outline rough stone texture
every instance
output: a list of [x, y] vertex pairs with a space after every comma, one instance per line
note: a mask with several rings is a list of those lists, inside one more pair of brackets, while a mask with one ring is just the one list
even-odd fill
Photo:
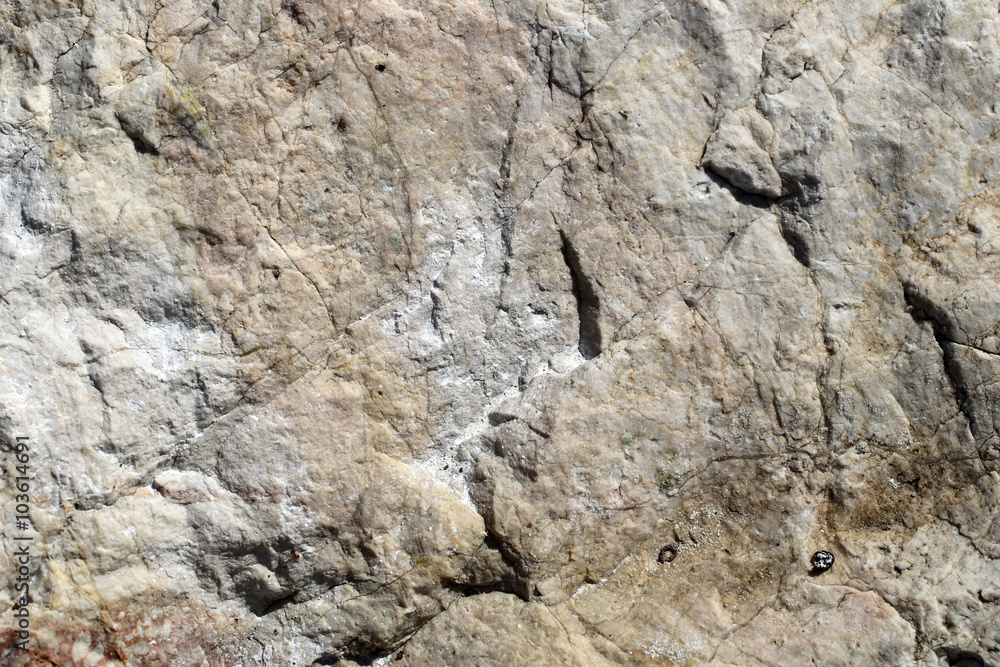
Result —
[[[8, 665], [523, 665], [1000, 665], [1000, 150], [1000, 14], [981, 0], [636, 0], [368, 0], [5, 0], [0, 3], [0, 441], [3, 445], [0, 607], [14, 603], [14, 438], [27, 434], [33, 446], [31, 651], [13, 652], [13, 612], [0, 614], [0, 639]], [[810, 555], [823, 548], [837, 556], [831, 571], [810, 574]]]

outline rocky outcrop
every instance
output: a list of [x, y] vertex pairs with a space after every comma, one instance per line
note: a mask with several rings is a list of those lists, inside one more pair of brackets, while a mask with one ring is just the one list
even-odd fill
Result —
[[[0, 267], [0, 437], [4, 452], [0, 636], [10, 665], [614, 664], [631, 665], [984, 665], [1000, 663], [998, 406], [1000, 291], [997, 86], [1000, 64], [997, 6], [975, 1], [838, 2], [421, 2], [12, 0], [0, 5]], [[30, 542], [30, 642], [19, 651], [18, 546]], [[30, 522], [20, 525], [17, 444], [30, 442]], [[818, 549], [836, 556], [829, 571], [811, 568]]]

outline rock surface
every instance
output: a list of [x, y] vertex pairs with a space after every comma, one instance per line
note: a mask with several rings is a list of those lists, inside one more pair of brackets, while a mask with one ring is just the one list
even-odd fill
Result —
[[[0, 561], [0, 636], [6, 664], [17, 665], [746, 665], [1000, 665], [1000, 116], [1000, 15], [982, 0], [723, 1], [339, 0], [8, 0], [0, 4], [0, 369], [4, 557]], [[31, 536], [29, 651], [17, 651], [15, 535]], [[31, 530], [17, 529], [16, 437], [31, 442]], [[816, 550], [836, 555], [829, 572], [809, 571]]]

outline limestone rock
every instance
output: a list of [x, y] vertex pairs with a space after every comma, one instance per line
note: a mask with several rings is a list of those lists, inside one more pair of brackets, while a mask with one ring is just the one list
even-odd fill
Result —
[[773, 164], [769, 150], [774, 139], [774, 132], [769, 122], [754, 109], [745, 108], [727, 115], [708, 141], [702, 165], [722, 177], [740, 190], [774, 199], [780, 196], [782, 191], [781, 177]]
[[[5, 555], [0, 562], [0, 643], [6, 665], [594, 664], [599, 665], [1000, 665], [1000, 244], [1000, 118], [994, 105], [1000, 76], [1000, 16], [982, 0], [653, 2], [226, 0], [10, 0], [0, 4], [0, 369], [0, 495]], [[27, 651], [17, 649], [21, 607], [31, 616]], [[810, 571], [817, 550], [836, 555], [830, 571]], [[20, 544], [31, 543], [29, 564], [17, 561]]]

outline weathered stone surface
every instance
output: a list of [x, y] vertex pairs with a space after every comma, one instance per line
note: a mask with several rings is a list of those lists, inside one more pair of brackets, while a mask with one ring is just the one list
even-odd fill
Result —
[[[576, 2], [250, 0], [8, 0], [0, 4], [0, 369], [4, 557], [0, 563], [0, 632], [6, 665], [34, 665], [590, 664], [599, 665], [1000, 665], [1000, 283], [1000, 121], [994, 108], [1000, 68], [997, 6], [976, 0]], [[17, 537], [31, 536], [29, 651], [16, 651]], [[18, 528], [17, 436], [30, 441], [30, 530]], [[811, 572], [810, 556], [821, 549], [837, 556], [829, 572]]]

